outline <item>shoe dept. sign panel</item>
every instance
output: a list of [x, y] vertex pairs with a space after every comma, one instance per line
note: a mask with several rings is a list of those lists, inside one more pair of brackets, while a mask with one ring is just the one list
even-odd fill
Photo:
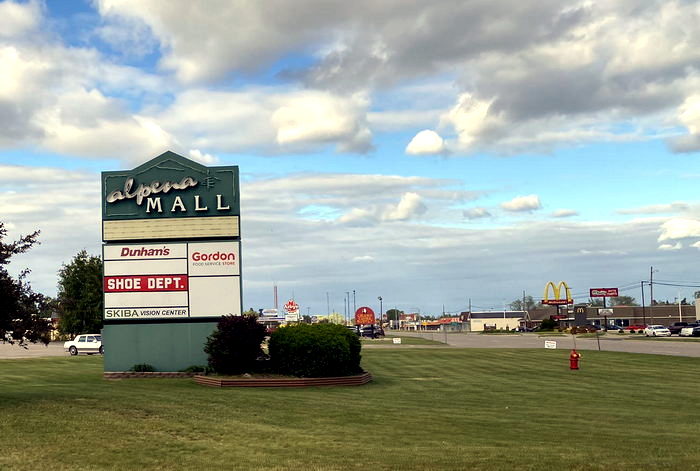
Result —
[[206, 167], [172, 152], [167, 152], [132, 170], [102, 172], [102, 229], [104, 242], [140, 240], [164, 240], [212, 238], [238, 238], [240, 209], [237, 166]]
[[194, 242], [155, 244], [111, 244], [103, 246], [104, 274], [104, 320], [175, 319], [216, 317], [227, 314], [240, 315], [240, 246], [238, 241]]

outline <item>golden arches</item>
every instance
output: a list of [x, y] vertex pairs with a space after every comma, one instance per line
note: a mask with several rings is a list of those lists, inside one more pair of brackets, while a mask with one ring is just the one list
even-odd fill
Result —
[[[542, 304], [572, 304], [573, 302], [570, 289], [566, 282], [560, 281], [556, 286], [554, 282], [551, 281], [546, 284], [544, 291], [544, 294]], [[550, 286], [552, 291], [553, 297], [551, 300], [549, 297], [549, 291]], [[561, 293], [562, 286], [565, 290], [564, 293], [566, 297], [564, 298], [561, 297], [562, 291]]]

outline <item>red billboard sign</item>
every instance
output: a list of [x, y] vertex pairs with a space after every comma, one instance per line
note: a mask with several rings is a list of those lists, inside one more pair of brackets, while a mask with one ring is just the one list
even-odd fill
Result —
[[108, 293], [131, 292], [150, 292], [173, 291], [188, 291], [188, 275], [127, 275], [125, 276], [104, 276], [104, 291]]
[[375, 323], [375, 313], [371, 308], [367, 307], [359, 307], [355, 313], [355, 325], [370, 325]]
[[618, 288], [596, 288], [594, 289], [590, 289], [590, 297], [619, 297]]

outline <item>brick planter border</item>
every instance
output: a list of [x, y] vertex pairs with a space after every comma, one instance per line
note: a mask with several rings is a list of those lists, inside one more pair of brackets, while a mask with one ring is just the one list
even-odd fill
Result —
[[103, 379], [116, 379], [139, 378], [188, 378], [194, 376], [196, 373], [178, 372], [103, 372]]
[[194, 380], [199, 384], [212, 387], [304, 387], [327, 386], [356, 386], [363, 385], [371, 381], [373, 376], [368, 372], [364, 372], [363, 374], [351, 376], [318, 378], [231, 378], [223, 378], [199, 375], [194, 375]]

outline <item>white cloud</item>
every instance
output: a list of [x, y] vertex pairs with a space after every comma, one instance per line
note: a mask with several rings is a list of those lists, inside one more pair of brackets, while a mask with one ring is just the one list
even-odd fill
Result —
[[376, 259], [373, 256], [369, 255], [362, 255], [364, 256], [359, 256], [353, 257], [352, 262], [361, 262], [359, 263], [368, 262], [372, 262]]
[[677, 137], [671, 140], [671, 145], [676, 151], [683, 152], [691, 152], [700, 150], [700, 94], [693, 94], [685, 99], [678, 110], [678, 119], [682, 125], [687, 128], [688, 134], [683, 136]]
[[20, 3], [11, 0], [0, 3], [0, 37], [9, 37], [18, 36], [35, 30], [39, 24], [41, 19], [40, 4], [38, 1], [32, 1], [25, 3]]
[[675, 202], [668, 204], [660, 204], [645, 206], [637, 208], [620, 209], [616, 211], [619, 214], [655, 214], [674, 213], [683, 212], [689, 210], [690, 206], [689, 204], [682, 202]]
[[463, 211], [463, 216], [469, 219], [477, 219], [482, 218], [491, 217], [491, 213], [485, 208], [481, 207], [473, 207], [475, 208], [470, 208]]
[[413, 137], [407, 146], [405, 150], [407, 154], [416, 155], [427, 155], [444, 154], [447, 150], [444, 141], [440, 135], [434, 131], [430, 130], [422, 130]]
[[659, 250], [666, 251], [679, 250], [683, 247], [682, 246], [680, 242], [675, 243], [677, 244], [661, 244], [658, 248]]
[[559, 218], [563, 218], [576, 216], [579, 214], [578, 211], [571, 209], [559, 209], [552, 212], [552, 217]]
[[382, 220], [389, 221], [404, 221], [415, 217], [425, 213], [427, 209], [423, 203], [420, 195], [414, 192], [408, 192], [403, 194], [398, 204], [394, 207], [387, 208], [382, 215]]
[[271, 121], [276, 130], [276, 142], [281, 145], [314, 144], [340, 141], [346, 151], [365, 152], [371, 148], [371, 133], [364, 123], [364, 108], [366, 104], [365, 99], [358, 97], [347, 99], [323, 92], [304, 91], [294, 93], [282, 98], [283, 102], [272, 114]]
[[451, 125], [457, 133], [458, 139], [462, 148], [467, 148], [475, 142], [489, 125], [495, 125], [495, 123], [489, 123], [489, 109], [492, 103], [485, 101], [476, 99], [471, 94], [465, 93], [459, 97], [456, 105], [446, 114], [441, 119], [442, 125]]
[[700, 221], [686, 218], [674, 218], [664, 222], [661, 226], [661, 234], [657, 237], [659, 242], [689, 238], [694, 237], [700, 237]]
[[527, 212], [539, 209], [541, 209], [541, 203], [539, 197], [536, 195], [529, 195], [525, 196], [520, 196], [516, 197], [509, 201], [503, 202], [500, 206], [505, 210], [511, 212]]

